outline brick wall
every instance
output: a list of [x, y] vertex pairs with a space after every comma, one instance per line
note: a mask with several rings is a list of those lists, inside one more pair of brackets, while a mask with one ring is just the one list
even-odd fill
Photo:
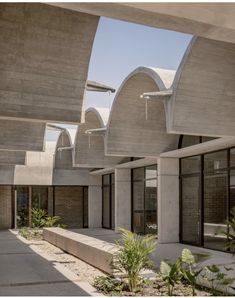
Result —
[[56, 188], [55, 186], [55, 215], [57, 215], [61, 217], [61, 222], [69, 227], [80, 228], [84, 227], [83, 226], [83, 187], [68, 187], [60, 186], [62, 187], [57, 186]]
[[11, 228], [12, 215], [11, 210], [11, 187], [9, 186], [0, 186], [0, 229], [6, 229]]

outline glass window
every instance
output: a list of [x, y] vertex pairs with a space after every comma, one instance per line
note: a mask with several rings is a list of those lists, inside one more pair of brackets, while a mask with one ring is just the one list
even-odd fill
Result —
[[88, 227], [88, 187], [83, 187], [83, 227], [86, 228]]
[[115, 228], [115, 177], [113, 172], [112, 174], [108, 174], [103, 176], [103, 200], [102, 225], [104, 228], [113, 229]]
[[33, 186], [32, 189], [32, 208], [36, 208], [43, 209], [47, 212], [48, 212], [48, 188], [43, 186]]
[[227, 160], [227, 150], [222, 150], [224, 151], [218, 151], [213, 153], [205, 154], [204, 157], [204, 172], [208, 172], [207, 173], [211, 172], [215, 172], [221, 169], [224, 169], [228, 167]]
[[181, 220], [182, 230], [181, 241], [196, 245], [200, 245], [200, 214], [199, 210], [200, 206], [199, 201], [200, 203], [200, 179], [199, 175], [195, 176], [190, 176], [182, 177], [182, 190], [181, 205], [182, 218]]
[[198, 155], [196, 156], [195, 156], [184, 158], [181, 159], [181, 174], [188, 174], [199, 173], [200, 171], [201, 166], [200, 161], [201, 163], [201, 159], [199, 155]]
[[17, 226], [18, 228], [26, 226], [30, 225], [29, 224], [29, 191], [28, 187], [22, 186], [23, 187], [18, 186], [17, 188], [16, 186], [17, 211], [17, 215], [16, 213], [17, 219]]
[[132, 184], [133, 194], [133, 231], [137, 233], [144, 234], [150, 233], [157, 234], [157, 165], [152, 166], [146, 167], [133, 169], [133, 180]]
[[187, 135], [183, 135], [182, 139], [181, 148], [183, 148], [195, 145], [200, 143], [200, 138], [199, 136]]
[[204, 246], [207, 248], [211, 248], [221, 250], [225, 250], [226, 236], [223, 235], [227, 228], [227, 226], [225, 222], [227, 217], [226, 203], [227, 197], [227, 187], [228, 183], [227, 178], [227, 172], [225, 171], [210, 175], [204, 175]]
[[231, 148], [230, 151], [230, 167], [235, 167], [235, 148]]
[[137, 169], [133, 169], [133, 180], [144, 180], [145, 176], [145, 168], [135, 168]]

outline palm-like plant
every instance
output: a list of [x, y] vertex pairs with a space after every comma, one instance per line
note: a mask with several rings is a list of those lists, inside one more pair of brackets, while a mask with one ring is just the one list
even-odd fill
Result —
[[113, 258], [113, 267], [120, 272], [127, 274], [128, 278], [128, 282], [130, 291], [133, 291], [137, 286], [140, 278], [140, 274], [141, 270], [149, 268], [153, 265], [150, 259], [150, 254], [155, 250], [156, 242], [154, 235], [147, 235], [143, 237], [127, 230], [122, 228], [119, 229], [122, 236], [120, 240], [117, 243], [119, 249]]

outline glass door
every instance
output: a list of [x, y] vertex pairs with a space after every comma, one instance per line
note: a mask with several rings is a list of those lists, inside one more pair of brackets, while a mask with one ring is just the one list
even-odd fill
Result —
[[19, 228], [26, 226], [29, 226], [29, 188], [25, 186], [17, 186], [15, 189], [16, 211], [16, 215], [15, 213], [16, 219], [16, 227]]

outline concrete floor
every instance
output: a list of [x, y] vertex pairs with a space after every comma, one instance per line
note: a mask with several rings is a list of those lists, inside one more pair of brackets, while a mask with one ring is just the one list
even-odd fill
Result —
[[[173, 261], [177, 259], [181, 254], [183, 248], [189, 248], [193, 253], [198, 254], [203, 254], [209, 256], [203, 260], [197, 265], [202, 268], [208, 265], [216, 264], [222, 268], [226, 266], [234, 269], [233, 271], [229, 271], [228, 274], [231, 278], [235, 276], [235, 256], [231, 254], [209, 249], [176, 243], [169, 243], [165, 244], [157, 244], [155, 252], [152, 254], [152, 258], [154, 265], [155, 269], [159, 268], [161, 260], [168, 260]], [[113, 243], [120, 238], [119, 234], [112, 230], [102, 229], [76, 229], [72, 231], [99, 239], [111, 243]]]
[[0, 231], [0, 296], [89, 296], [89, 294], [80, 287], [76, 281], [76, 276], [65, 270], [53, 262], [53, 260], [48, 260], [37, 254], [26, 244], [19, 240], [16, 235], [9, 231]]

